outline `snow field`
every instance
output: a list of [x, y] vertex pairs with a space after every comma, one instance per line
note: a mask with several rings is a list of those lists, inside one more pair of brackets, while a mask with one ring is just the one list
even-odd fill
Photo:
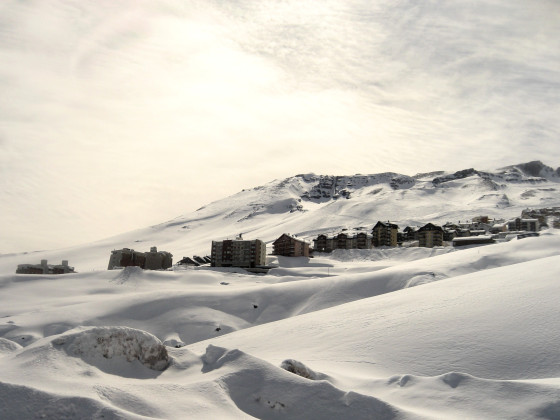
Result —
[[[277, 258], [278, 268], [263, 276], [203, 268], [161, 272], [135, 270], [91, 272], [58, 276], [1, 275], [0, 374], [4, 418], [27, 418], [33, 413], [62, 416], [125, 418], [157, 417], [268, 418], [371, 418], [374, 412], [380, 419], [452, 418], [557, 418], [560, 398], [560, 361], [557, 328], [560, 324], [557, 305], [560, 294], [559, 233], [549, 230], [539, 237], [455, 251], [409, 249], [336, 252], [311, 259]], [[165, 341], [169, 366], [162, 371], [150, 369], [142, 363]], [[314, 380], [286, 371], [287, 360], [301, 372], [313, 372]], [[26, 409], [16, 405], [27, 399], [34, 401]], [[289, 281], [278, 280], [288, 274]]]

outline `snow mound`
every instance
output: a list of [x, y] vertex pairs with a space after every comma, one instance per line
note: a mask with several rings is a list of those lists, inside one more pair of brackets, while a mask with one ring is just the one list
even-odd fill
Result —
[[136, 266], [129, 266], [123, 268], [113, 280], [117, 284], [123, 284], [127, 283], [131, 281], [139, 281], [143, 274], [143, 268]]
[[20, 349], [22, 349], [22, 346], [15, 342], [7, 339], [5, 338], [0, 337], [0, 355], [14, 352]]
[[[236, 406], [241, 410], [254, 418], [265, 419], [287, 418], [292, 419], [328, 419], [351, 418], [372, 418], [384, 420], [409, 418], [407, 412], [375, 397], [351, 391], [347, 392], [337, 388], [327, 380], [310, 381], [287, 372], [265, 361], [237, 349], [230, 350], [209, 344], [205, 353], [201, 358], [204, 364], [203, 373], [214, 371], [220, 376], [218, 380], [223, 386]], [[292, 361], [291, 365], [297, 365], [312, 373], [312, 371], [299, 362]]]
[[163, 344], [169, 347], [180, 348], [185, 346], [185, 343], [177, 337], [173, 337], [165, 340]]
[[116, 420], [126, 418], [132, 418], [129, 412], [125, 412], [95, 399], [89, 398], [59, 395], [35, 389], [30, 387], [4, 383], [0, 383], [0, 419], [74, 419], [83, 418]]
[[56, 346], [62, 346], [68, 354], [78, 356], [89, 362], [94, 362], [102, 357], [106, 359], [123, 359], [129, 362], [137, 360], [143, 365], [153, 370], [160, 371], [165, 370], [168, 366], [170, 361], [169, 356], [165, 347], [158, 338], [147, 332], [127, 327], [93, 327], [63, 335], [51, 341]]
[[304, 378], [311, 379], [311, 380], [322, 379], [318, 374], [304, 364], [296, 360], [290, 359], [285, 359], [281, 364], [281, 368]]

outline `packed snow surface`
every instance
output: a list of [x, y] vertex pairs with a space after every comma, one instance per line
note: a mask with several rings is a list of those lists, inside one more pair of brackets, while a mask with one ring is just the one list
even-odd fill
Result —
[[202, 267], [161, 271], [91, 271], [62, 275], [27, 275], [5, 274], [0, 276], [0, 419], [45, 418], [198, 418], [329, 419], [352, 418], [401, 419], [560, 419], [560, 312], [557, 305], [560, 300], [560, 232], [549, 229], [537, 237], [457, 250], [450, 248], [410, 248], [338, 251], [309, 258], [269, 257], [269, 262], [278, 266], [265, 275], [255, 275], [239, 270]]

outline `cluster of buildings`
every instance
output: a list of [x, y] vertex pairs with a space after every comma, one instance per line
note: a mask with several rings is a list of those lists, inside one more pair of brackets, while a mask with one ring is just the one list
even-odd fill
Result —
[[336, 249], [370, 249], [376, 247], [395, 247], [401, 245], [406, 241], [418, 241], [418, 246], [425, 247], [443, 246], [444, 238], [444, 231], [442, 227], [429, 223], [417, 229], [413, 227], [408, 226], [401, 232], [398, 225], [390, 222], [377, 221], [370, 234], [365, 232], [359, 232], [352, 234], [346, 232], [342, 232], [332, 236], [321, 234], [314, 240], [314, 251], [321, 252], [331, 252]]
[[[166, 269], [172, 266], [172, 254], [164, 251], [158, 251], [156, 247], [152, 247], [149, 252], [140, 252], [133, 249], [125, 248], [118, 250], [113, 250], [111, 253], [108, 266], [108, 270], [118, 269], [130, 266], [137, 266], [147, 270], [157, 270]], [[46, 260], [41, 260], [41, 264], [21, 264], [17, 266], [16, 274], [61, 274], [74, 273], [74, 267], [70, 267], [67, 260], [63, 260], [61, 265], [49, 265]]]
[[165, 251], [158, 251], [156, 247], [151, 247], [150, 252], [140, 252], [133, 249], [125, 248], [118, 250], [112, 250], [108, 266], [108, 270], [112, 270], [117, 268], [121, 268], [131, 266], [137, 266], [147, 270], [158, 270], [170, 268], [172, 265], [172, 254]]
[[47, 260], [41, 260], [40, 264], [22, 264], [18, 265], [16, 270], [16, 274], [61, 274], [74, 273], [74, 267], [69, 266], [67, 260], [62, 260], [61, 264], [57, 265], [48, 264]]
[[[211, 254], [211, 267], [237, 267], [253, 269], [253, 268], [266, 267], [266, 245], [261, 239], [247, 240], [238, 237], [236, 240], [229, 239], [221, 241], [212, 241]], [[290, 234], [284, 233], [272, 243], [273, 249], [272, 255], [291, 257], [309, 257], [311, 252], [310, 244]]]
[[[400, 246], [407, 242], [413, 246], [428, 247], [444, 246], [447, 242], [457, 246], [492, 243], [497, 239], [513, 234], [520, 238], [535, 235], [543, 227], [560, 228], [560, 207], [525, 210], [519, 217], [506, 221], [491, 220], [486, 216], [479, 216], [466, 223], [447, 223], [442, 226], [428, 223], [420, 227], [407, 226], [401, 231], [395, 223], [378, 221], [369, 233], [362, 229], [352, 232], [345, 230], [335, 235], [320, 234], [313, 241], [314, 245], [312, 249], [309, 243], [292, 235], [284, 233], [272, 243], [273, 255], [291, 257], [310, 257], [313, 252], [331, 252], [336, 249], [369, 249], [382, 246], [389, 247]], [[213, 267], [237, 267], [253, 270], [266, 269], [266, 245], [261, 239], [245, 240], [240, 236], [233, 240], [212, 241], [210, 257], [183, 258], [178, 264], [200, 265], [209, 264]], [[171, 267], [173, 263], [173, 255], [165, 251], [158, 251], [156, 247], [152, 247], [149, 252], [141, 252], [126, 248], [111, 251], [108, 270], [132, 266], [137, 266], [147, 270], [163, 270]], [[75, 272], [65, 259], [60, 265], [49, 265], [45, 259], [39, 264], [19, 264], [15, 273], [22, 274], [63, 274]]]
[[488, 216], [477, 216], [468, 222], [455, 224], [449, 222], [441, 226], [429, 222], [421, 227], [407, 226], [401, 231], [398, 225], [390, 222], [378, 221], [370, 233], [364, 232], [357, 232], [351, 233], [344, 231], [334, 235], [319, 234], [313, 241], [314, 245], [313, 252], [331, 252], [336, 249], [368, 249], [381, 246], [392, 247], [400, 246], [407, 242], [416, 246], [429, 248], [451, 244], [456, 247], [477, 244], [488, 244], [512, 234], [528, 237], [527, 233], [536, 233], [543, 227], [548, 227], [552, 217], [552, 227], [560, 229], [560, 208], [551, 208], [549, 209], [525, 210], [520, 217], [505, 221], [490, 220]]

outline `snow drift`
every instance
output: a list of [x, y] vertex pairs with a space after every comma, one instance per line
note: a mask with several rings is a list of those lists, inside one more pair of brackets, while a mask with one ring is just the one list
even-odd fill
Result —
[[159, 371], [164, 370], [169, 364], [170, 360], [166, 348], [159, 339], [147, 332], [125, 327], [92, 327], [79, 329], [78, 333], [73, 330], [53, 340], [52, 344], [56, 347], [60, 347], [70, 355], [77, 356], [91, 363], [95, 364], [101, 357], [107, 359], [121, 359], [130, 362], [137, 360], [143, 365], [151, 369]]

